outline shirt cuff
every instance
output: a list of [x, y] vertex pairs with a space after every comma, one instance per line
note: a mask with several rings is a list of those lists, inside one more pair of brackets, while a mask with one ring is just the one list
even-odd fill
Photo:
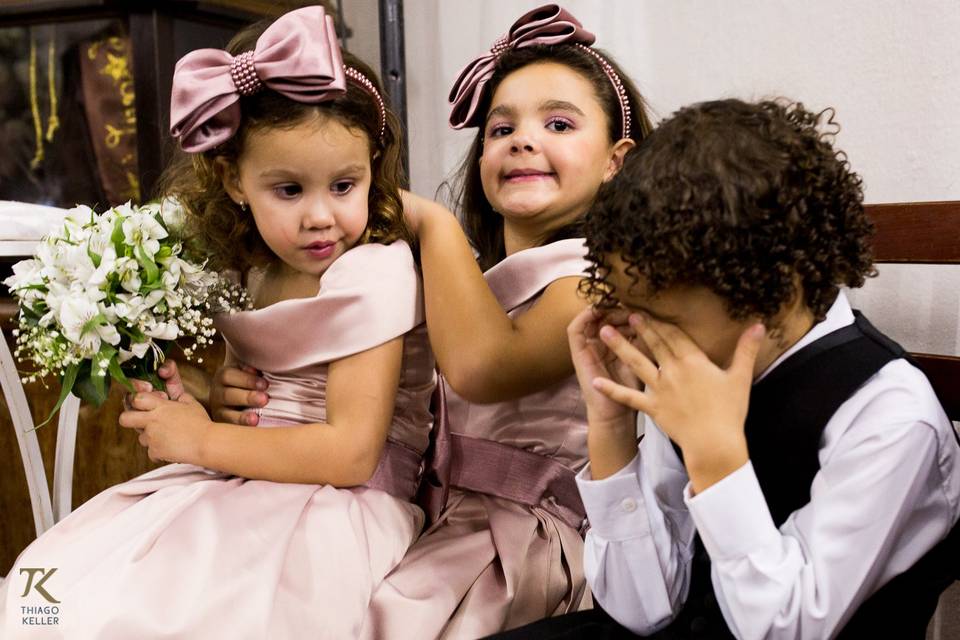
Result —
[[702, 492], [692, 497], [689, 482], [684, 491], [684, 499], [707, 551], [714, 561], [743, 557], [759, 548], [776, 543], [780, 534], [773, 521], [751, 462], [749, 461], [740, 468]]
[[613, 475], [601, 480], [591, 480], [589, 465], [578, 474], [576, 480], [591, 528], [591, 534], [609, 542], [620, 541], [650, 535], [650, 527], [642, 492], [639, 482], [639, 453], [623, 468]]

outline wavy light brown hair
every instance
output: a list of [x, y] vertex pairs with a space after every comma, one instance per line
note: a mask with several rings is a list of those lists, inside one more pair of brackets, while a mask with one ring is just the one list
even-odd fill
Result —
[[583, 290], [603, 306], [616, 305], [614, 286], [605, 280], [611, 256], [619, 255], [628, 265], [627, 274], [643, 277], [651, 295], [677, 285], [702, 285], [724, 299], [731, 318], [758, 317], [768, 321], [799, 295], [818, 321], [823, 319], [841, 286], [858, 287], [876, 273], [872, 265], [871, 240], [875, 228], [864, 213], [862, 179], [852, 171], [844, 153], [833, 148], [832, 139], [839, 129], [831, 109], [813, 113], [800, 104], [779, 100], [751, 104], [735, 99], [697, 104], [677, 111], [628, 157], [620, 173], [602, 188], [585, 223], [591, 268]]
[[[569, 44], [555, 45], [537, 45], [504, 51], [496, 61], [496, 67], [477, 110], [485, 115], [498, 86], [509, 74], [532, 64], [553, 62], [569, 67], [590, 82], [600, 105], [606, 116], [610, 145], [623, 138], [620, 103], [609, 79], [596, 59], [576, 46]], [[484, 129], [481, 125], [467, 154], [453, 178], [444, 185], [452, 194], [453, 205], [460, 215], [466, 233], [478, 255], [478, 261], [485, 271], [505, 257], [502, 216], [495, 212], [484, 194], [480, 173], [480, 159], [483, 153]], [[634, 84], [608, 53], [594, 49], [606, 59], [616, 72], [626, 90], [632, 115], [631, 138], [639, 144], [652, 130], [645, 102]], [[541, 244], [547, 244], [558, 240], [582, 236], [580, 219], [553, 232]]]
[[[369, 142], [372, 178], [369, 196], [369, 217], [367, 227], [356, 244], [375, 242], [387, 244], [401, 238], [413, 246], [414, 239], [404, 224], [399, 190], [402, 183], [402, 139], [398, 119], [388, 109], [384, 137], [379, 139], [380, 115], [378, 104], [369, 92], [348, 78], [345, 94], [333, 100], [317, 104], [299, 103], [268, 89], [240, 99], [242, 118], [238, 132], [228, 141], [212, 150], [196, 154], [179, 153], [159, 181], [158, 192], [165, 196], [174, 196], [181, 202], [187, 213], [186, 237], [192, 248], [205, 254], [214, 268], [230, 268], [245, 271], [250, 267], [263, 266], [276, 258], [257, 231], [253, 217], [232, 201], [224, 188], [218, 158], [235, 167], [252, 132], [269, 128], [292, 128], [315, 117], [330, 118], [355, 132], [362, 132]], [[238, 33], [225, 49], [234, 56], [254, 49], [257, 39], [272, 22], [268, 20], [259, 22]], [[381, 84], [372, 69], [349, 52], [342, 51], [343, 63], [363, 73], [384, 96]]]

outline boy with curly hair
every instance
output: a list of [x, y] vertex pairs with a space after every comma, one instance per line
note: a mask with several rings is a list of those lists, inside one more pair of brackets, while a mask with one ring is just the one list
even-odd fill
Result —
[[[960, 451], [956, 434], [927, 380], [901, 348], [850, 307], [841, 287], [859, 287], [874, 273], [870, 253], [871, 224], [863, 210], [861, 181], [823, 130], [833, 112], [811, 113], [798, 104], [725, 100], [685, 107], [664, 123], [628, 158], [622, 171], [602, 190], [586, 223], [592, 274], [585, 287], [598, 303], [571, 323], [569, 336], [578, 376], [588, 406], [590, 466], [577, 479], [592, 527], [586, 541], [585, 572], [601, 608], [515, 630], [505, 637], [616, 638], [642, 633], [664, 638], [922, 638], [940, 593], [956, 576], [960, 541]], [[647, 419], [639, 447], [636, 438], [636, 413]]]

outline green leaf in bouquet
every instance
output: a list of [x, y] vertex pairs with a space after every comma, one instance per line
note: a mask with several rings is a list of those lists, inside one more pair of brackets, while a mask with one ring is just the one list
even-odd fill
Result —
[[78, 364], [73, 364], [66, 368], [63, 378], [61, 382], [61, 391], [58, 400], [48, 416], [45, 420], [34, 427], [35, 430], [49, 422], [58, 411], [67, 397], [74, 388], [78, 373], [82, 365]]
[[43, 310], [37, 310], [37, 309], [25, 306], [20, 306], [20, 316], [25, 319], [29, 325], [33, 326], [37, 325], [40, 319], [45, 313]]
[[122, 226], [123, 218], [118, 216], [114, 223], [114, 227], [111, 236], [111, 241], [114, 245], [118, 257], [121, 256], [127, 255], [125, 251], [124, 238], [125, 238]]
[[86, 322], [81, 329], [80, 336], [94, 330], [99, 325], [107, 323], [107, 319], [102, 313], [98, 313], [98, 314]]
[[100, 264], [101, 264], [102, 256], [93, 251], [88, 244], [87, 251], [88, 255], [93, 263], [95, 268], [99, 268]]
[[106, 375], [96, 375], [88, 364], [78, 376], [74, 389], [74, 393], [84, 401], [97, 407], [101, 406], [107, 399]]
[[110, 359], [108, 368], [111, 377], [126, 388], [131, 392], [136, 392], [131, 382], [123, 372], [119, 363], [115, 356]]
[[116, 327], [121, 334], [131, 338], [131, 343], [140, 343], [146, 341], [146, 335], [136, 327], [132, 326], [127, 326], [120, 324], [116, 325]]
[[133, 251], [138, 262], [145, 271], [147, 275], [146, 282], [149, 284], [153, 284], [159, 281], [160, 271], [156, 264], [146, 253], [141, 246], [137, 246]]
[[172, 254], [172, 248], [168, 245], [162, 245], [156, 255], [157, 261], [170, 257]]

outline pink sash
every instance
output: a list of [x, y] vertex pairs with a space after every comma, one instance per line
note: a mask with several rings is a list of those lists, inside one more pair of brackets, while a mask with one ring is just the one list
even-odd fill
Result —
[[[531, 507], [542, 508], [576, 530], [582, 530], [585, 523], [585, 512], [575, 481], [575, 472], [554, 459], [515, 447], [451, 432], [447, 414], [445, 384], [441, 379], [434, 394], [434, 414], [436, 418], [431, 446], [426, 455], [427, 463], [418, 499], [430, 522], [437, 521], [445, 507], [451, 486], [509, 500]], [[484, 274], [492, 290], [503, 307], [509, 311], [538, 295], [551, 283], [559, 278], [582, 275], [587, 265], [584, 258], [586, 251], [583, 239], [570, 239], [519, 252], [503, 260]]]

